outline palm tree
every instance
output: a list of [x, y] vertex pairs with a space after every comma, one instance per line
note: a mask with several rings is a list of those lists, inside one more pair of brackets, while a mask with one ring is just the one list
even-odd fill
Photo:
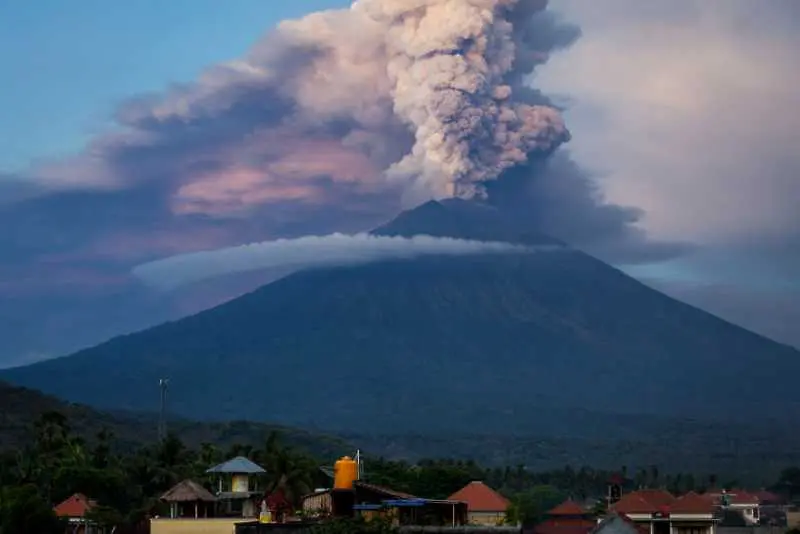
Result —
[[313, 473], [317, 468], [316, 462], [301, 454], [297, 453], [281, 444], [279, 434], [273, 431], [268, 436], [263, 449], [256, 454], [257, 459], [267, 472], [266, 493], [271, 494], [280, 490], [289, 502], [297, 504], [302, 496], [310, 492], [313, 488]]

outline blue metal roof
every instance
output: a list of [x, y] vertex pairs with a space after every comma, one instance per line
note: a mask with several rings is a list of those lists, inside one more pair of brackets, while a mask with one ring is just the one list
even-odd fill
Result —
[[210, 473], [243, 474], [257, 474], [266, 472], [263, 468], [245, 457], [239, 456], [210, 468], [205, 472]]
[[378, 510], [382, 509], [382, 505], [378, 504], [357, 504], [353, 506], [354, 511], [355, 510], [361, 510], [365, 511]]
[[426, 505], [428, 501], [425, 499], [398, 499], [396, 500], [384, 500], [383, 503], [385, 506], [394, 507], [421, 507]]

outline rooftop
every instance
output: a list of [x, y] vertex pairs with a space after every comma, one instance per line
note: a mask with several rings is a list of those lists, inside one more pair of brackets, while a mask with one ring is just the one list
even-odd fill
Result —
[[571, 499], [568, 499], [548, 512], [548, 516], [579, 516], [586, 515], [587, 512], [579, 505]]
[[168, 502], [214, 502], [218, 499], [198, 483], [190, 479], [186, 479], [175, 485], [161, 496], [161, 500]]
[[700, 514], [712, 514], [714, 506], [713, 498], [708, 495], [701, 495], [694, 492], [690, 492], [678, 498], [663, 490], [652, 490], [648, 489], [636, 491], [623, 495], [621, 499], [612, 506], [613, 511], [622, 514], [651, 514], [655, 513]]
[[510, 504], [508, 500], [491, 488], [480, 481], [474, 481], [472, 482], [450, 496], [447, 500], [452, 501], [461, 501], [467, 503], [469, 512], [505, 512]]
[[80, 493], [76, 493], [56, 506], [54, 508], [54, 512], [58, 517], [67, 518], [80, 518], [85, 517], [86, 513], [96, 506], [96, 502], [88, 498], [84, 495]]
[[213, 467], [205, 471], [208, 473], [239, 474], [258, 474], [267, 472], [262, 467], [256, 464], [247, 458], [242, 456], [238, 456], [234, 458]]

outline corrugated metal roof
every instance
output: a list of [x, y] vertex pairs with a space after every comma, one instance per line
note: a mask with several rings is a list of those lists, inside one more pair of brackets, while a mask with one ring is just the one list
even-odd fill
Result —
[[266, 472], [262, 467], [256, 464], [247, 458], [242, 456], [238, 456], [211, 468], [206, 471], [208, 473], [244, 474], [257, 474]]

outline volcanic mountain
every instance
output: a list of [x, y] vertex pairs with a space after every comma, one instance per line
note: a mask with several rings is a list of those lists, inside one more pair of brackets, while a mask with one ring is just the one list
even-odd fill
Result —
[[[604, 412], [756, 420], [770, 413], [795, 414], [800, 353], [663, 295], [593, 257], [563, 245], [546, 252], [426, 257], [296, 272], [218, 307], [56, 359], [2, 372], [2, 378], [74, 401], [109, 409], [154, 409], [158, 398], [158, 378], [170, 377], [169, 409], [187, 417], [209, 419], [249, 419], [364, 431], [415, 431], [534, 432], [547, 420], [567, 421], [570, 411], [589, 408]], [[536, 245], [561, 245], [557, 240], [531, 232], [493, 208], [467, 201], [429, 202], [374, 230], [375, 234], [409, 236], [423, 234]]]

